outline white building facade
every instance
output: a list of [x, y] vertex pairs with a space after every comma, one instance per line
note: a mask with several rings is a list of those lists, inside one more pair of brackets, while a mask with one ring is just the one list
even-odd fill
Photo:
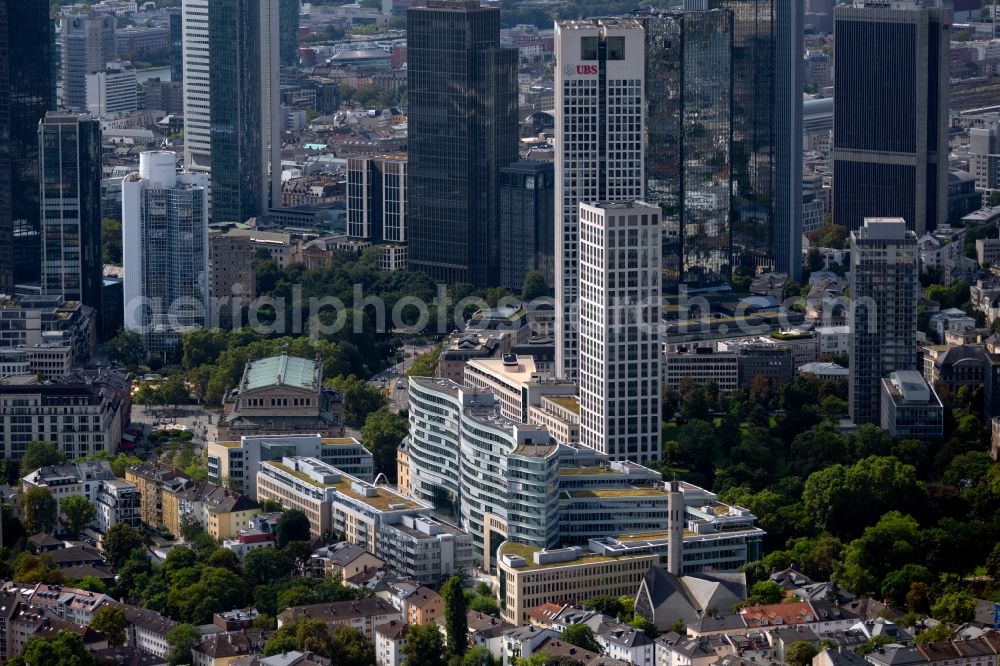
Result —
[[578, 205], [582, 202], [635, 200], [643, 196], [644, 155], [643, 151], [645, 43], [644, 30], [639, 22], [629, 19], [596, 19], [557, 22], [555, 28], [555, 52], [558, 65], [555, 71], [555, 128], [557, 148], [555, 152], [555, 260], [556, 306], [561, 315], [556, 318], [556, 372], [559, 377], [576, 379], [578, 366], [577, 300], [578, 296]]
[[662, 234], [659, 208], [641, 202], [581, 204], [579, 223], [579, 303], [580, 339], [579, 370], [581, 426], [581, 444], [612, 457], [642, 463], [659, 459], [661, 455], [661, 364], [660, 335]]

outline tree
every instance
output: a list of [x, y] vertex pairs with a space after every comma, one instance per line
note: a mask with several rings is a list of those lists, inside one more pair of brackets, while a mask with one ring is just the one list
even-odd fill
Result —
[[521, 297], [523, 301], [529, 302], [537, 298], [543, 297], [549, 295], [549, 287], [543, 274], [537, 271], [530, 271], [525, 276], [523, 281]]
[[443, 656], [444, 648], [441, 633], [435, 624], [423, 625], [415, 624], [407, 626], [406, 641], [400, 652], [407, 658], [407, 663], [425, 666], [445, 666], [445, 661]]
[[282, 507], [279, 501], [272, 499], [266, 499], [259, 502], [261, 512], [263, 513], [282, 512]]
[[914, 641], [918, 644], [923, 644], [935, 642], [945, 641], [951, 638], [954, 632], [948, 625], [942, 623], [929, 628], [917, 635]]
[[931, 606], [931, 617], [944, 622], [963, 623], [972, 621], [975, 617], [976, 599], [967, 592], [949, 592], [940, 596]]
[[53, 561], [49, 554], [43, 553], [37, 555], [27, 552], [23, 552], [15, 559], [13, 576], [16, 581], [23, 583], [35, 583], [60, 584], [65, 581], [61, 570]]
[[243, 561], [243, 573], [248, 586], [252, 589], [265, 584], [282, 579], [290, 575], [294, 569], [294, 563], [287, 554], [272, 548], [258, 548], [247, 553]]
[[360, 631], [351, 627], [339, 625], [332, 631], [332, 650], [329, 656], [334, 659], [339, 666], [368, 666], [376, 662], [373, 643], [368, 642]]
[[302, 511], [294, 510], [285, 511], [278, 519], [276, 526], [276, 546], [281, 549], [288, 543], [294, 541], [310, 541], [310, 524], [307, 516]]
[[67, 460], [65, 453], [49, 441], [35, 441], [27, 442], [24, 455], [21, 462], [21, 468], [23, 475], [44, 466], [58, 465], [65, 464]]
[[489, 648], [482, 646], [475, 646], [470, 649], [461, 659], [458, 663], [459, 666], [494, 666], [493, 658]]
[[59, 504], [62, 515], [61, 521], [65, 530], [71, 535], [76, 536], [97, 517], [97, 509], [86, 497], [78, 495], [61, 498]]
[[109, 343], [109, 353], [111, 360], [131, 368], [136, 367], [146, 359], [146, 352], [141, 337], [137, 332], [120, 329], [117, 334]]
[[1000, 543], [994, 545], [992, 550], [986, 561], [986, 572], [995, 583], [1000, 582]]
[[166, 635], [168, 650], [166, 657], [170, 664], [176, 665], [191, 663], [191, 649], [201, 641], [201, 634], [194, 625], [181, 623], [175, 626]]
[[625, 615], [624, 609], [621, 600], [617, 597], [606, 595], [593, 597], [582, 602], [583, 608], [601, 613], [610, 617], [621, 618]]
[[52, 494], [47, 488], [32, 486], [22, 496], [22, 520], [28, 532], [33, 535], [41, 532], [50, 533], [55, 526], [57, 514], [57, 504]]
[[120, 568], [135, 550], [143, 546], [142, 534], [137, 530], [126, 523], [117, 523], [110, 527], [103, 541], [103, 548], [110, 564], [116, 569]]
[[445, 625], [448, 645], [452, 655], [463, 655], [468, 647], [468, 637], [467, 608], [462, 579], [457, 576], [452, 576], [441, 588], [440, 593], [444, 600]]
[[568, 626], [561, 634], [561, 639], [565, 642], [597, 654], [602, 654], [602, 649], [592, 628], [584, 623]]
[[378, 410], [384, 405], [385, 399], [381, 392], [378, 388], [369, 386], [361, 379], [354, 375], [350, 375], [346, 377], [338, 377], [331, 382], [332, 386], [337, 389], [343, 394], [344, 414], [344, 420], [348, 425], [361, 426], [369, 414]]
[[375, 473], [381, 472], [392, 482], [396, 481], [397, 472], [396, 463], [397, 450], [400, 443], [406, 436], [408, 432], [408, 425], [406, 417], [392, 412], [387, 408], [383, 407], [367, 416], [360, 432], [363, 443], [373, 455], [375, 463]]
[[807, 666], [811, 664], [813, 657], [817, 654], [817, 650], [811, 643], [804, 641], [795, 641], [786, 648], [784, 662], [790, 666]]
[[762, 605], [779, 603], [785, 598], [785, 590], [776, 582], [769, 580], [764, 580], [756, 583], [751, 587], [750, 594], [747, 600], [747, 605]]
[[177, 405], [186, 404], [190, 401], [190, 393], [181, 375], [175, 374], [170, 377], [161, 384], [158, 390], [161, 402], [165, 405], [171, 405], [176, 409]]
[[637, 615], [627, 622], [628, 625], [644, 632], [651, 639], [656, 637], [658, 632], [655, 623], [648, 619], [639, 615]]
[[126, 640], [126, 628], [127, 624], [124, 612], [120, 607], [105, 604], [95, 612], [89, 626], [105, 635], [108, 641], [109, 646], [116, 647], [124, 645]]
[[97, 662], [95, 657], [87, 649], [79, 635], [62, 629], [54, 639], [49, 639], [36, 636], [29, 639], [25, 644], [20, 654], [9, 662], [9, 666], [38, 666], [54, 664], [61, 666], [96, 666]]

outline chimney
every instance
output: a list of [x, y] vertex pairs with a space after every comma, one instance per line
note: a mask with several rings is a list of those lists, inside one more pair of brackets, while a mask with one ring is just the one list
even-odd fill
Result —
[[679, 577], [682, 573], [684, 509], [683, 495], [680, 491], [678, 480], [669, 481], [668, 508], [668, 572]]

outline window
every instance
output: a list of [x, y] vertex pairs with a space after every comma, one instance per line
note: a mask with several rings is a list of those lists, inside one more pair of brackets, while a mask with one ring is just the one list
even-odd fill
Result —
[[624, 36], [615, 36], [613, 37], [608, 37], [606, 41], [606, 58], [608, 61], [615, 60], [624, 60], [625, 56], [624, 52], [625, 40]]
[[581, 37], [581, 60], [598, 60], [598, 37], [595, 36]]

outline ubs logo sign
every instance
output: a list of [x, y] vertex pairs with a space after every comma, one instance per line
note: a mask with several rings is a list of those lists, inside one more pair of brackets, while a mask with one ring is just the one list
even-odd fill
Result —
[[594, 75], [598, 74], [598, 65], [576, 65], [576, 73], [582, 75]]

